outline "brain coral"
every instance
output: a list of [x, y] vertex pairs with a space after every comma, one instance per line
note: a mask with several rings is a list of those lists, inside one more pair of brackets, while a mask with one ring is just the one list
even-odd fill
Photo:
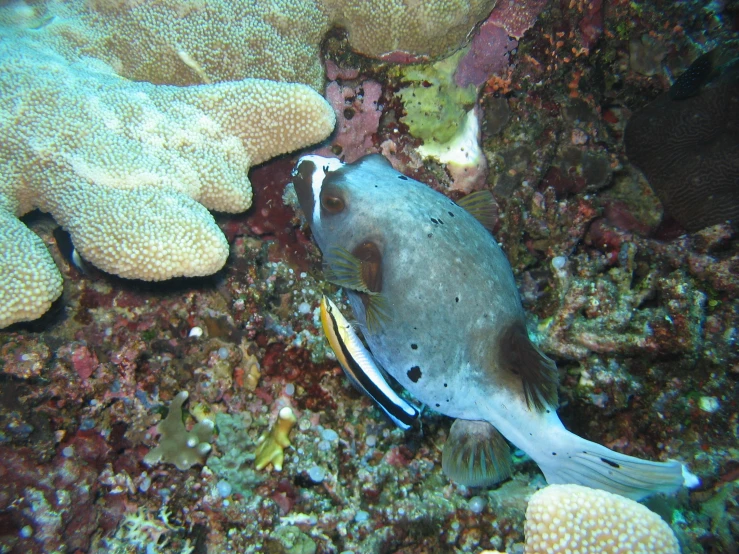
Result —
[[691, 233], [728, 220], [739, 225], [739, 66], [727, 77], [698, 90], [695, 95], [684, 98], [665, 93], [653, 102], [634, 114], [626, 127], [624, 140], [627, 154], [631, 161], [644, 172], [668, 213]]
[[11, 220], [37, 208], [49, 212], [68, 231], [81, 255], [108, 272], [131, 278], [159, 280], [181, 275], [205, 275], [220, 269], [228, 254], [227, 244], [207, 209], [235, 212], [247, 209], [251, 202], [248, 168], [274, 156], [318, 142], [332, 132], [335, 114], [317, 91], [322, 88], [323, 75], [319, 53], [320, 42], [331, 26], [343, 25], [357, 49], [371, 56], [395, 50], [430, 56], [441, 55], [461, 44], [474, 24], [492, 10], [493, 0], [373, 1], [301, 0], [241, 1], [231, 0], [51, 0], [25, 3], [20, 1], [0, 3], [0, 162], [0, 217], [5, 222], [0, 229], [0, 327], [40, 316], [60, 293], [60, 279], [48, 256], [26, 228]]

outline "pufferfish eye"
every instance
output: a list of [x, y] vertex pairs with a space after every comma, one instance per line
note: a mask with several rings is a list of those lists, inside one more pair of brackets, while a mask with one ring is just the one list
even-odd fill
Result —
[[344, 209], [345, 205], [344, 200], [338, 196], [331, 194], [323, 194], [321, 197], [321, 205], [328, 213], [332, 214], [336, 214], [340, 212]]

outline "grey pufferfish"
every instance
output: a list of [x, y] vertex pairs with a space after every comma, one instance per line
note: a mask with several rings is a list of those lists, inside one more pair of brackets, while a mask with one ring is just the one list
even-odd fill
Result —
[[348, 376], [400, 426], [407, 429], [418, 412], [390, 390], [374, 362], [424, 405], [455, 419], [442, 453], [442, 469], [452, 480], [470, 486], [489, 486], [511, 474], [510, 450], [505, 438], [526, 453], [537, 463], [549, 483], [574, 483], [606, 490], [636, 499], [658, 492], [672, 492], [684, 484], [684, 475], [690, 475], [679, 461], [651, 462], [618, 453], [567, 431], [557, 416], [557, 366], [530, 341], [519, 296], [508, 260], [490, 232], [475, 216], [485, 208], [478, 195], [470, 195], [470, 211], [425, 185], [398, 172], [380, 155], [367, 156], [351, 164], [315, 155], [302, 156], [293, 173], [293, 182], [301, 208], [327, 264], [329, 279], [344, 288], [369, 353], [332, 303], [322, 305], [327, 316], [323, 326]]

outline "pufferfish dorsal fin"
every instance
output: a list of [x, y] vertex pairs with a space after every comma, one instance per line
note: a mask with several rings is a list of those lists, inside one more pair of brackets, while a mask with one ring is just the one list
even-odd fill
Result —
[[452, 480], [465, 486], [476, 487], [491, 486], [511, 476], [511, 462], [509, 446], [501, 434], [489, 423], [485, 421], [458, 420], [453, 423], [442, 453], [442, 467], [444, 474]]
[[356, 246], [352, 252], [340, 247], [335, 247], [329, 250], [325, 258], [327, 266], [325, 272], [327, 280], [337, 285], [360, 294], [365, 307], [367, 329], [371, 333], [377, 331], [382, 323], [390, 319], [391, 315], [390, 308], [385, 298], [381, 293], [382, 289], [382, 257], [378, 246], [373, 241], [365, 241]]
[[491, 192], [487, 190], [483, 190], [474, 192], [465, 196], [456, 202], [458, 205], [463, 208], [482, 224], [488, 231], [493, 231], [498, 217], [498, 213], [497, 204]]
[[557, 404], [557, 392], [558, 374], [555, 362], [549, 358], [543, 353], [530, 341], [524, 322], [514, 322], [505, 329], [500, 338], [499, 350], [501, 354], [501, 364], [504, 368], [517, 375], [521, 378], [525, 400], [528, 408], [541, 412], [549, 407], [556, 408]]

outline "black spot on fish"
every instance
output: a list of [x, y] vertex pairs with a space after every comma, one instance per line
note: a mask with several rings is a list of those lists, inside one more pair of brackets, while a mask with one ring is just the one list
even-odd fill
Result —
[[444, 387], [448, 387], [448, 384], [446, 383], [443, 384]]
[[407, 177], [403, 175], [399, 175], [398, 178], [402, 180], [408, 180], [408, 177]]
[[620, 466], [619, 464], [612, 461], [608, 460], [604, 458], [600, 458], [602, 459], [600, 460], [614, 468], [620, 468]]
[[455, 302], [458, 303], [459, 301], [459, 297], [455, 297]]
[[555, 456], [558, 454], [556, 452], [552, 452], [552, 455]]
[[448, 211], [448, 213], [451, 217], [455, 217], [453, 213], [454, 212]]
[[412, 382], [417, 383], [420, 379], [422, 375], [422, 374], [421, 370], [419, 366], [414, 366], [409, 370], [407, 371], [407, 375]]
[[413, 344], [412, 342], [411, 347], [413, 350], [417, 350], [418, 349], [418, 345], [414, 343]]
[[440, 224], [439, 223], [439, 220], [438, 220], [434, 218], [430, 218], [431, 222], [435, 224], [436, 225]]
[[438, 403], [434, 404], [437, 406], [435, 407], [440, 407], [440, 404]]

